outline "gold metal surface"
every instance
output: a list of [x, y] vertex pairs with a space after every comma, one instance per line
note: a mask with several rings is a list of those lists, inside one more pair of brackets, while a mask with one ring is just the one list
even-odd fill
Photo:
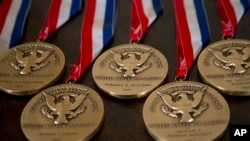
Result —
[[102, 100], [98, 94], [93, 90], [88, 87], [82, 85], [76, 84], [61, 84], [49, 88], [39, 93], [33, 98], [28, 102], [23, 111], [21, 117], [21, 127], [23, 132], [28, 140], [35, 141], [72, 141], [89, 140], [100, 128], [103, 122], [104, 114], [104, 106]]
[[210, 45], [203, 50], [198, 59], [198, 68], [200, 75], [204, 82], [218, 89], [221, 93], [226, 94], [238, 96], [250, 95], [250, 68], [249, 70], [250, 64], [250, 41], [245, 40], [233, 39], [227, 39], [229, 40], [224, 40], [216, 42]]
[[140, 44], [132, 43], [134, 44], [126, 44], [111, 48], [98, 57], [94, 64], [92, 73], [95, 82], [99, 88], [108, 94], [117, 98], [126, 99], [140, 98], [146, 96], [164, 81], [167, 75], [168, 69], [168, 63], [163, 54], [157, 50], [149, 46]]
[[49, 85], [55, 82], [62, 74], [65, 67], [65, 58], [63, 53], [57, 46], [47, 43], [38, 41], [36, 42], [32, 42], [21, 44], [11, 49], [4, 53], [0, 57], [0, 67], [1, 65], [0, 74], [0, 89], [10, 94], [21, 96], [24, 95], [29, 95], [34, 94]]
[[208, 141], [217, 140], [222, 136], [228, 125], [230, 116], [229, 106], [219, 92], [208, 86], [200, 83], [188, 81], [178, 81], [180, 82], [175, 82], [164, 85], [158, 88], [150, 94], [145, 103], [143, 109], [143, 117], [146, 128], [148, 132], [155, 140], [174, 141], [199, 141], [204, 140]]

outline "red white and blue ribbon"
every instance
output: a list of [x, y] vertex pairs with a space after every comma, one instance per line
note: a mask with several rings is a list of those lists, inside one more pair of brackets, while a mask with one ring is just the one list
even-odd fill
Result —
[[132, 42], [136, 42], [140, 41], [140, 40], [148, 28], [163, 10], [163, 6], [162, 5], [161, 0], [134, 0], [132, 1], [131, 16], [131, 23], [130, 38]]
[[28, 11], [30, 6], [31, 0], [1, 0], [0, 3], [0, 53], [1, 53], [9, 49], [9, 47], [11, 47], [15, 45], [20, 42], [23, 32], [24, 23], [25, 23]]
[[194, 61], [198, 55], [204, 45], [208, 42], [210, 38], [210, 34], [208, 22], [206, 12], [204, 5], [203, 0], [174, 0], [175, 17], [176, 21], [177, 47], [178, 51], [177, 53], [178, 59], [178, 63], [177, 70], [176, 74], [178, 78], [186, 78], [187, 75]]
[[222, 26], [222, 34], [223, 38], [227, 38], [228, 37], [232, 38], [234, 34], [238, 24], [240, 20], [244, 14], [249, 8], [249, 0], [216, 0], [217, 6], [218, 7], [221, 20]]
[[74, 81], [78, 80], [81, 75], [97, 56], [101, 51], [106, 44], [110, 41], [114, 34], [115, 20], [116, 20], [117, 0], [87, 0], [85, 13], [82, 25], [81, 40], [80, 49], [80, 53], [77, 62], [73, 65], [73, 69], [69, 77], [69, 81]]
[[53, 0], [51, 3], [51, 4], [47, 13], [47, 16], [44, 24], [39, 35], [39, 40], [43, 41], [44, 40], [53, 32], [59, 28], [65, 23], [72, 17], [78, 13], [81, 10], [82, 0]]

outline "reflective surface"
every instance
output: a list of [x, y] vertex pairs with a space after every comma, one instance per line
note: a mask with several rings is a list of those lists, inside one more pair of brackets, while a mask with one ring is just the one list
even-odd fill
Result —
[[98, 57], [93, 66], [93, 77], [98, 87], [102, 90], [108, 94], [117, 98], [126, 99], [140, 98], [146, 96], [153, 90], [162, 83], [163, 83], [166, 78], [168, 71], [168, 63], [163, 54], [154, 48], [146, 45], [133, 43], [131, 44], [125, 44], [113, 47], [102, 54]]
[[28, 140], [37, 141], [53, 141], [58, 140], [62, 141], [77, 140], [88, 140], [94, 135], [95, 135], [100, 128], [103, 122], [104, 114], [104, 106], [101, 98], [96, 92], [89, 88], [85, 86], [77, 84], [61, 84], [49, 88], [38, 93], [35, 97], [31, 99], [25, 107], [22, 114], [21, 119], [21, 127], [25, 135]]
[[52, 84], [61, 77], [65, 67], [65, 57], [62, 51], [55, 45], [43, 42], [38, 41], [36, 42], [30, 42], [21, 44], [7, 51], [0, 56], [0, 67], [1, 65], [0, 74], [1, 74], [0, 81], [0, 89], [10, 94], [21, 96], [29, 95], [34, 94], [46, 87]]
[[218, 140], [222, 136], [228, 125], [230, 117], [230, 113], [228, 105], [224, 98], [215, 90], [210, 87], [200, 83], [188, 81], [180, 81], [166, 84], [153, 91], [147, 99], [144, 105], [143, 110], [143, 117], [147, 130], [152, 137], [156, 140], [173, 141], [194, 141], [207, 140], [207, 141]]
[[213, 43], [205, 48], [200, 55], [198, 59], [198, 68], [200, 75], [204, 82], [214, 87], [224, 94], [228, 94], [238, 96], [250, 95], [250, 81], [249, 77], [250, 73], [250, 41], [246, 40], [234, 39], [227, 39], [229, 40], [224, 40]]

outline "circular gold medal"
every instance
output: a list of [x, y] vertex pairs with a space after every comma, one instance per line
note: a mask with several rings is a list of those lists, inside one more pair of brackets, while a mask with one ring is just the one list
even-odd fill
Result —
[[174, 141], [199, 141], [203, 140], [210, 141], [219, 139], [223, 134], [227, 127], [229, 122], [230, 114], [229, 108], [227, 103], [221, 95], [217, 91], [210, 87], [206, 85], [200, 83], [188, 81], [180, 81], [167, 84], [160, 87], [151, 93], [147, 99], [144, 105], [143, 110], [143, 117], [146, 128], [149, 133], [155, 140]]
[[94, 80], [98, 87], [102, 90], [108, 94], [117, 98], [126, 99], [140, 98], [147, 95], [164, 81], [167, 75], [168, 69], [168, 63], [163, 54], [157, 50], [149, 46], [140, 44], [124, 44], [110, 49], [103, 53], [95, 62], [93, 68], [93, 74]]
[[0, 56], [0, 67], [1, 65], [0, 74], [0, 89], [10, 94], [16, 95], [20, 96], [25, 95], [35, 94], [36, 93], [47, 86], [55, 82], [62, 74], [65, 67], [65, 58], [63, 52], [55, 45], [43, 42], [38, 41], [36, 42], [31, 42], [22, 44], [12, 48]]
[[218, 89], [221, 93], [239, 96], [242, 95], [250, 95], [250, 77], [249, 79], [250, 73], [250, 41], [245, 40], [233, 39], [228, 39], [230, 40], [225, 40], [213, 43], [204, 49], [200, 55], [198, 59], [198, 68], [200, 75], [204, 82]]
[[104, 106], [102, 100], [98, 94], [93, 90], [85, 86], [77, 84], [62, 84], [60, 85], [54, 86], [40, 92], [35, 97], [31, 99], [25, 107], [22, 113], [21, 118], [21, 127], [23, 132], [28, 140], [35, 141], [76, 141], [89, 140], [100, 128], [103, 122], [104, 112]]

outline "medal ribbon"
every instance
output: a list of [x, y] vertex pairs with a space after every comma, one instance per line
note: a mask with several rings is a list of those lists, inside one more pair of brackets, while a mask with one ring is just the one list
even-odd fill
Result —
[[1, 53], [7, 50], [8, 48], [13, 46], [20, 42], [23, 33], [23, 29], [24, 25], [28, 12], [30, 6], [31, 0], [1, 0], [0, 3], [0, 53]]
[[162, 5], [161, 0], [133, 0], [132, 2], [131, 17], [131, 21], [130, 38], [132, 42], [137, 42], [141, 39], [145, 32], [148, 28], [163, 10], [163, 6]]
[[81, 39], [80, 49], [80, 53], [78, 58], [76, 64], [72, 65], [73, 69], [71, 73], [70, 72], [69, 81], [75, 82], [74, 81], [78, 80], [81, 75], [97, 56], [101, 51], [103, 48], [110, 40], [113, 37], [115, 24], [117, 5], [117, 0], [87, 0], [87, 3], [85, 13], [82, 24]]
[[56, 30], [60, 27], [81, 10], [81, 0], [52, 0], [51, 4], [47, 13], [47, 16], [44, 24], [40, 32], [39, 36], [39, 40], [44, 41], [52, 32]]
[[246, 11], [248, 10], [249, 6], [249, 1], [247, 0], [216, 0], [217, 6], [218, 7], [221, 20], [222, 26], [222, 34], [223, 38], [227, 38], [228, 37], [232, 38], [235, 32], [235, 30], [240, 20]]
[[175, 18], [176, 23], [177, 49], [178, 60], [177, 73], [176, 71], [177, 78], [184, 79], [185, 79], [194, 61], [198, 55], [205, 43], [207, 43], [210, 37], [210, 33], [209, 29], [208, 22], [204, 5], [203, 0], [174, 0]]

